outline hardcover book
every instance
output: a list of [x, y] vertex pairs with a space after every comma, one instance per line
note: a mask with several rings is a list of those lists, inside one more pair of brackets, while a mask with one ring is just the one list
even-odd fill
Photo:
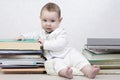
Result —
[[85, 48], [94, 52], [96, 52], [97, 55], [97, 53], [101, 53], [114, 52], [120, 52], [120, 39], [118, 38], [88, 38], [87, 41], [87, 45], [86, 43]]
[[22, 41], [18, 41], [9, 39], [4, 39], [6, 40], [1, 39], [0, 42], [0, 50], [40, 50], [40, 48], [41, 44], [36, 40], [32, 39], [26, 39]]
[[114, 53], [101, 54], [97, 54], [86, 49], [83, 50], [83, 55], [89, 60], [107, 60], [120, 59], [120, 54]]

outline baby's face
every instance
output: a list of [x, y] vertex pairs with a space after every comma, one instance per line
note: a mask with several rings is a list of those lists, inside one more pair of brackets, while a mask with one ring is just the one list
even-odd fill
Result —
[[51, 32], [55, 30], [59, 25], [61, 21], [61, 17], [60, 19], [57, 12], [47, 11], [49, 10], [43, 10], [40, 18], [41, 18], [41, 24], [43, 29], [47, 32]]

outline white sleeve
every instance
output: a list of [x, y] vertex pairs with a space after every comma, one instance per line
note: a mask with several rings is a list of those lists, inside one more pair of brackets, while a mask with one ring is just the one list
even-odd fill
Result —
[[22, 34], [22, 37], [23, 35], [25, 39], [39, 39], [41, 35], [40, 34], [39, 32], [30, 32], [32, 33]]

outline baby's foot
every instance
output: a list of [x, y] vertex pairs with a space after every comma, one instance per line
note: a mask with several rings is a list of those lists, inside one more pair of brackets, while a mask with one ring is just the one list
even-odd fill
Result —
[[59, 73], [60, 76], [71, 79], [73, 78], [72, 72], [73, 72], [71, 68], [69, 67], [66, 69], [62, 69]]
[[100, 71], [100, 67], [96, 65], [93, 65], [91, 76], [90, 74], [88, 77], [93, 79], [94, 77], [95, 79], [96, 74]]

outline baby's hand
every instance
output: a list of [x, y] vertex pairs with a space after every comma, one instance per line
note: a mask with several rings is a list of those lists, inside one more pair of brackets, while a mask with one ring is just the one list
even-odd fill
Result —
[[25, 39], [24, 36], [21, 35], [21, 36], [16, 37], [15, 40], [20, 41], [24, 40]]
[[38, 41], [41, 45], [40, 48], [40, 49], [44, 51], [43, 46], [44, 40], [39, 38]]
[[43, 45], [44, 41], [43, 39], [38, 39], [38, 42]]

